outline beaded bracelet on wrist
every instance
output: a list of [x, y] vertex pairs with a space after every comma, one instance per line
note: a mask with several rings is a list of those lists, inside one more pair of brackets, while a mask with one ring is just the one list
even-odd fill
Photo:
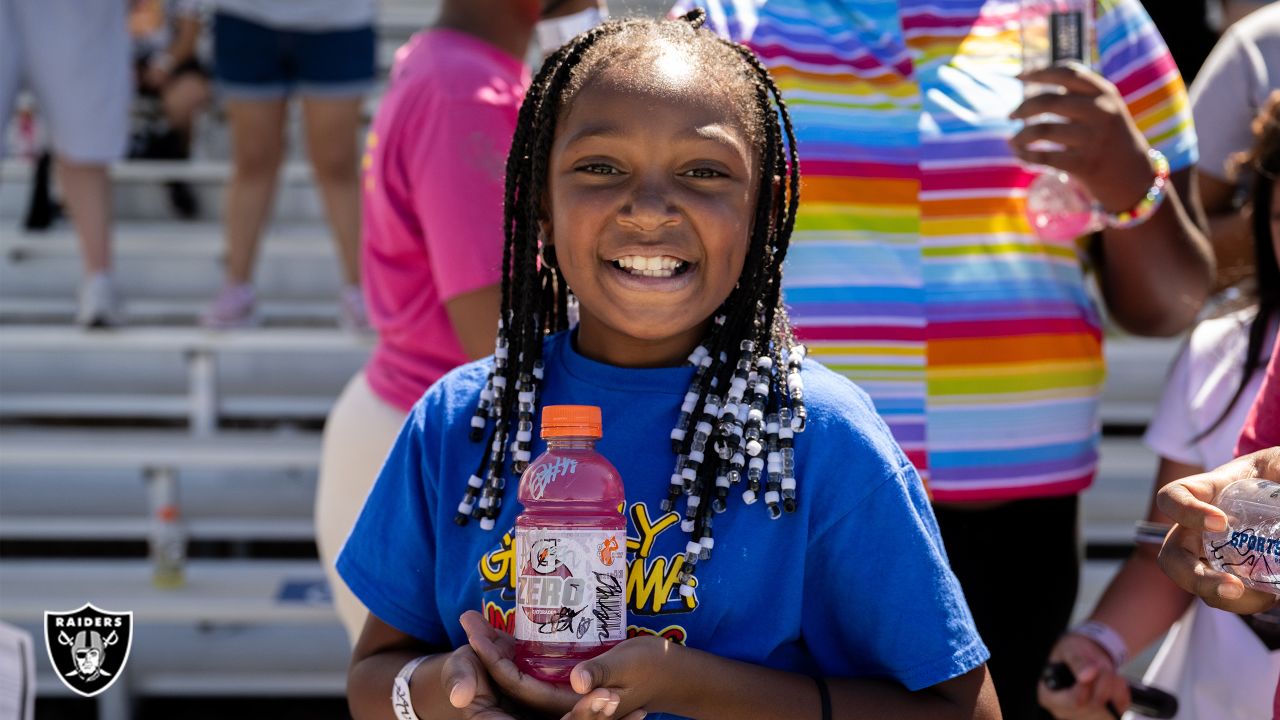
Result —
[[1152, 184], [1134, 207], [1115, 214], [1105, 214], [1105, 222], [1108, 227], [1120, 229], [1129, 229], [1143, 224], [1155, 214], [1163, 203], [1167, 195], [1167, 187], [1170, 176], [1170, 166], [1166, 157], [1156, 148], [1148, 148], [1147, 155], [1155, 175]]

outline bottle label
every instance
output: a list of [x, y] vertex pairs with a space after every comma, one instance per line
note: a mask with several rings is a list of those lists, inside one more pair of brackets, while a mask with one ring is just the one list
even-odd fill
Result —
[[1218, 499], [1219, 507], [1228, 515], [1228, 528], [1221, 532], [1204, 532], [1203, 540], [1206, 556], [1214, 569], [1238, 576], [1248, 587], [1280, 595], [1280, 508], [1274, 498], [1266, 497], [1276, 490], [1277, 486], [1259, 483], [1255, 489], [1239, 482], [1227, 488], [1236, 491], [1233, 497]]
[[1084, 43], [1084, 22], [1083, 13], [1079, 11], [1069, 11], [1067, 12], [1055, 12], [1050, 15], [1050, 56], [1053, 63], [1068, 61], [1085, 62]]
[[516, 640], [594, 645], [624, 640], [626, 636], [625, 593], [626, 589], [625, 530], [573, 530], [553, 528], [516, 528], [516, 547], [519, 570], [516, 583], [516, 605], [514, 635]]

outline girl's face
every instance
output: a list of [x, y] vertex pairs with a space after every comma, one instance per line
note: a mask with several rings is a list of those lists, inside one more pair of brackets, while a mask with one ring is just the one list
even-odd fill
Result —
[[549, 220], [545, 229], [555, 248], [557, 262], [580, 303], [579, 350], [587, 356], [615, 365], [639, 367], [679, 364], [703, 337], [707, 323], [738, 282], [748, 247], [758, 183], [756, 153], [728, 95], [682, 51], [672, 48], [649, 60], [611, 63], [589, 78], [559, 120], [549, 159]]

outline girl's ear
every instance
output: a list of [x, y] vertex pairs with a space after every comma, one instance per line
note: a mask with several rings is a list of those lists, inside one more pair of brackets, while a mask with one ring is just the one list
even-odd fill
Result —
[[771, 186], [772, 192], [772, 200], [775, 206], [780, 201], [782, 192], [782, 180], [781, 176], [775, 175], [772, 180]]
[[558, 265], [550, 222], [543, 219], [539, 224], [539, 232], [538, 236], [539, 250], [539, 258], [543, 266], [554, 269]]

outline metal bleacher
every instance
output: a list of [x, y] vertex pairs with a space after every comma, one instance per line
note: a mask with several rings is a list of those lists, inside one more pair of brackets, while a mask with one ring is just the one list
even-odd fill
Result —
[[[313, 555], [263, 550], [262, 545], [310, 546], [320, 425], [338, 393], [366, 357], [370, 343], [336, 327], [337, 261], [304, 157], [291, 151], [271, 225], [262, 244], [257, 273], [264, 327], [215, 333], [199, 329], [196, 317], [220, 283], [223, 248], [217, 216], [228, 173], [225, 128], [216, 110], [201, 120], [194, 162], [125, 162], [116, 166], [115, 264], [127, 302], [127, 328], [87, 332], [71, 326], [80, 262], [69, 222], [37, 234], [19, 230], [32, 168], [27, 160], [0, 161], [0, 619], [27, 629], [40, 643], [44, 611], [66, 611], [90, 601], [107, 610], [134, 610], [136, 629], [128, 673], [99, 699], [98, 718], [113, 720], [130, 717], [138, 697], [341, 697], [349, 648]], [[1101, 479], [1085, 498], [1086, 538], [1093, 546], [1123, 546], [1145, 507], [1155, 463], [1135, 437], [1149, 417], [1176, 341], [1111, 341], [1104, 421], [1110, 431], [1103, 442]], [[160, 473], [177, 474], [185, 523], [193, 546], [205, 548], [188, 562], [186, 586], [169, 591], [153, 587], [142, 550], [149, 528], [148, 480]], [[380, 0], [380, 56], [384, 70], [395, 47], [435, 15], [437, 1]], [[163, 183], [178, 178], [195, 184], [205, 212], [196, 222], [172, 221], [164, 201]], [[1089, 561], [1081, 606], [1092, 603], [1117, 561]], [[38, 651], [40, 698], [71, 697]], [[610, 1], [612, 11], [656, 13], [669, 3], [654, 0]]]

